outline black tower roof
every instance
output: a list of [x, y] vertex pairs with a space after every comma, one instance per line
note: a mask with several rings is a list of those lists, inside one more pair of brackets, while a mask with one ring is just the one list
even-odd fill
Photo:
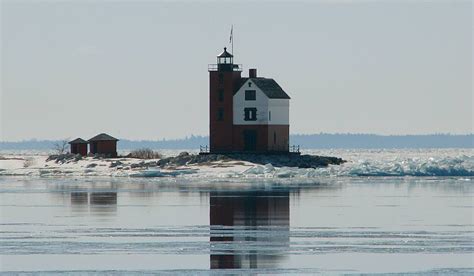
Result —
[[227, 51], [226, 49], [228, 48], [224, 47], [224, 51], [216, 57], [220, 58], [233, 57], [233, 55], [228, 52]]

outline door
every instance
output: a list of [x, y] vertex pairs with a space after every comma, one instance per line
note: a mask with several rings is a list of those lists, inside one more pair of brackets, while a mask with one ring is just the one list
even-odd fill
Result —
[[244, 150], [247, 151], [256, 151], [257, 147], [257, 131], [255, 130], [244, 130], [243, 134], [244, 138]]

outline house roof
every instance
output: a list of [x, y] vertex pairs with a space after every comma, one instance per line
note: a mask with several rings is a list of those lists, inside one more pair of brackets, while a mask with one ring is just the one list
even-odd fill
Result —
[[241, 77], [243, 78], [240, 78], [239, 82], [234, 86], [234, 89], [233, 94], [235, 95], [246, 82], [249, 78], [245, 77]]
[[226, 49], [228, 48], [224, 47], [224, 51], [216, 57], [218, 57], [218, 58], [233, 57], [233, 55], [228, 52], [227, 51]]
[[239, 88], [233, 93], [235, 94], [246, 82], [246, 81], [250, 79], [256, 86], [262, 90], [262, 91], [268, 98], [273, 99], [290, 99], [289, 95], [282, 89], [274, 79], [268, 78], [263, 78], [259, 77], [257, 78], [242, 78], [241, 82], [237, 87]]
[[89, 143], [81, 138], [77, 138], [77, 139], [70, 141], [69, 144], [86, 144]]
[[107, 134], [103, 133], [102, 133], [88, 140], [89, 142], [98, 141], [117, 141], [119, 140]]

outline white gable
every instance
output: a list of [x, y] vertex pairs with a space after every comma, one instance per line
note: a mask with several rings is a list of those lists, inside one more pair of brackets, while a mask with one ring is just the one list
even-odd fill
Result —
[[[249, 79], [244, 83], [233, 97], [233, 125], [260, 125], [264, 124], [283, 125], [289, 125], [289, 99], [269, 99], [261, 89], [260, 89]], [[245, 108], [256, 108], [256, 120], [245, 120]], [[245, 90], [255, 90], [255, 100], [245, 100]]]

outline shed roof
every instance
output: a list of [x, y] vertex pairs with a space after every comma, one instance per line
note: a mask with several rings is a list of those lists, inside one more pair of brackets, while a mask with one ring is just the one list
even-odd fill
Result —
[[69, 142], [69, 144], [87, 144], [88, 142], [81, 138], [77, 138]]
[[256, 86], [262, 90], [262, 91], [268, 98], [273, 99], [290, 99], [289, 95], [282, 89], [274, 79], [268, 78], [263, 78], [259, 77], [257, 78], [242, 78], [242, 82], [238, 85], [238, 89], [239, 89], [243, 86], [242, 85], [246, 83], [246, 81], [250, 79]]
[[119, 140], [107, 134], [103, 133], [102, 133], [88, 140], [89, 142], [98, 141], [117, 141]]

